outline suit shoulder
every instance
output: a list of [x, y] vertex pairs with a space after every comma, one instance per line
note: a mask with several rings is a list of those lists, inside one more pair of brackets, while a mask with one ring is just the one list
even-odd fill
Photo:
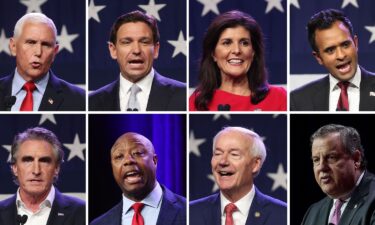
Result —
[[115, 224], [119, 224], [121, 223], [122, 205], [122, 201], [116, 205], [112, 208], [100, 216], [94, 219], [90, 224], [91, 225], [102, 225]]
[[291, 91], [291, 95], [299, 95], [305, 93], [310, 93], [312, 91], [316, 90], [316, 89], [321, 87], [325, 82], [329, 81], [328, 78], [328, 76], [325, 76], [325, 77], [315, 80], [304, 85]]
[[264, 195], [262, 196], [265, 202], [266, 201], [271, 207], [276, 208], [285, 209], [286, 211], [287, 206], [288, 205], [284, 202], [280, 200], [267, 195], [262, 194]]
[[1, 201], [0, 202], [0, 210], [8, 208], [14, 204], [15, 204], [15, 199], [16, 201], [15, 195], [14, 195], [10, 197]]
[[214, 204], [215, 200], [217, 200], [218, 196], [217, 192], [216, 194], [215, 194], [208, 196], [195, 200], [191, 201], [189, 205], [190, 208], [204, 208], [213, 204]]
[[64, 80], [57, 77], [56, 78], [59, 83], [59, 84], [63, 90], [68, 91], [70, 94], [85, 98], [85, 90], [79, 87]]
[[94, 98], [98, 96], [111, 94], [114, 90], [118, 84], [118, 80], [116, 80], [112, 82], [94, 91], [93, 91], [89, 94], [89, 98]]
[[77, 207], [85, 207], [86, 204], [85, 201], [79, 198], [63, 194], [64, 195], [62, 195], [65, 202], [69, 205]]
[[160, 84], [164, 85], [162, 86], [167, 86], [175, 88], [184, 89], [186, 89], [186, 84], [182, 82], [169, 78], [159, 74], [157, 74], [156, 77]]

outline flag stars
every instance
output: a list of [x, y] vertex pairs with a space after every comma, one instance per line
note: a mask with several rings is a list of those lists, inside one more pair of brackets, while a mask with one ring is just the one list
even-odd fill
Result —
[[0, 35], [0, 53], [3, 52], [4, 52], [10, 56], [9, 41], [10, 39], [6, 37], [5, 31], [6, 30], [2, 29]]
[[200, 3], [204, 5], [201, 16], [203, 17], [211, 11], [217, 15], [221, 14], [220, 13], [218, 8], [218, 4], [224, 0], [196, 0]]
[[46, 2], [48, 1], [46, 0], [22, 0], [19, 2], [27, 7], [27, 11], [26, 13], [36, 12], [40, 12], [40, 13], [42, 12], [41, 8], [41, 4], [42, 5]]
[[265, 12], [266, 14], [270, 12], [273, 8], [275, 8], [281, 12], [284, 12], [284, 10], [281, 3], [283, 1], [281, 0], [265, 0], [267, 3], [266, 11]]
[[94, 2], [94, 0], [91, 0], [89, 4], [88, 10], [89, 12], [89, 19], [93, 19], [99, 23], [101, 22], [98, 14], [98, 13], [107, 6], [103, 5], [98, 5], [96, 6]]
[[369, 31], [370, 33], [371, 31], [371, 36], [369, 41], [369, 45], [370, 44], [375, 41], [375, 26], [365, 26], [365, 29]]
[[59, 52], [64, 49], [71, 53], [75, 52], [73, 50], [72, 43], [75, 39], [79, 37], [79, 34], [68, 34], [67, 29], [65, 25], [63, 25], [61, 31], [60, 35], [57, 38], [59, 46]]
[[179, 54], [180, 53], [184, 54], [186, 56], [187, 47], [186, 44], [186, 39], [185, 41], [183, 33], [181, 30], [179, 33], [178, 40], [168, 40], [168, 44], [169, 42], [173, 47], [174, 45], [174, 51], [172, 57], [173, 58]]
[[189, 139], [190, 153], [192, 153], [196, 155], [198, 157], [202, 156], [201, 155], [199, 148], [199, 146], [205, 142], [206, 142], [206, 139], [202, 138], [202, 139], [195, 138], [194, 132], [192, 130], [190, 133]]
[[81, 159], [83, 161], [85, 161], [84, 155], [83, 151], [84, 151], [86, 147], [85, 143], [82, 143], [80, 142], [78, 134], [76, 134], [74, 140], [72, 144], [64, 144], [65, 147], [70, 151], [69, 156], [67, 160], [68, 161], [69, 161], [75, 157], [77, 157]]
[[343, 0], [343, 2], [341, 8], [344, 8], [350, 4], [352, 4], [354, 7], [359, 8], [359, 6], [357, 0]]
[[146, 14], [148, 14], [152, 16], [159, 21], [161, 21], [161, 19], [159, 15], [159, 10], [160, 10], [166, 6], [166, 4], [155, 4], [155, 0], [150, 0], [148, 5], [137, 5], [141, 8], [146, 11]]

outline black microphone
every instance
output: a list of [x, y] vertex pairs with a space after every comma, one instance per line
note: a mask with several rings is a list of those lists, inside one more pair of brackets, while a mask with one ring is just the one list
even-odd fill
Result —
[[131, 109], [133, 108], [129, 108], [125, 111], [138, 111], [138, 109], [136, 108]]
[[4, 104], [6, 108], [6, 111], [10, 111], [12, 106], [14, 105], [16, 101], [16, 97], [14, 96], [5, 96], [4, 99]]
[[230, 111], [231, 106], [228, 104], [219, 104], [217, 108], [219, 112], [220, 111]]
[[26, 215], [22, 215], [22, 216], [18, 214], [16, 220], [19, 225], [24, 225], [26, 222], [28, 218], [28, 216]]

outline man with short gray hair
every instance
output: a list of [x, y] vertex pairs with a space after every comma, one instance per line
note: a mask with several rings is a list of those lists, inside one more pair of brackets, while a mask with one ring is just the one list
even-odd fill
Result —
[[232, 225], [247, 225], [251, 224], [262, 225], [287, 225], [287, 207], [286, 203], [263, 194], [254, 186], [254, 179], [259, 173], [266, 158], [266, 150], [263, 142], [258, 134], [248, 129], [240, 127], [226, 127], [217, 134], [213, 140], [213, 155], [211, 161], [212, 173], [221, 192], [190, 202], [190, 224], [199, 225], [211, 224]]
[[0, 224], [13, 225], [52, 225], [56, 224], [63, 225], [85, 225], [85, 202], [79, 199], [61, 194], [52, 184], [57, 180], [60, 170], [61, 163], [63, 162], [64, 153], [61, 148], [61, 144], [54, 133], [44, 128], [38, 127], [30, 128], [23, 132], [16, 135], [11, 150], [11, 168], [14, 178], [15, 183], [19, 186], [17, 193], [11, 197], [5, 200], [0, 202]]
[[15, 26], [14, 35], [10, 40], [9, 45], [11, 55], [16, 58], [16, 69], [12, 74], [0, 79], [0, 110], [13, 111], [85, 111], [85, 91], [59, 78], [52, 72], [51, 67], [59, 48], [57, 41], [57, 33], [56, 28], [52, 20], [42, 13], [28, 13], [19, 19]]

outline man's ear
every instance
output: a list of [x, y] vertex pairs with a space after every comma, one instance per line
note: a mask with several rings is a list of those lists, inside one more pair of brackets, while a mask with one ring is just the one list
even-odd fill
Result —
[[323, 63], [318, 52], [314, 51], [313, 50], [312, 54], [317, 61], [320, 65], [323, 65]]
[[11, 55], [15, 57], [16, 55], [16, 41], [13, 37], [11, 38], [10, 39], [9, 44], [9, 48]]
[[156, 59], [158, 58], [160, 46], [160, 42], [158, 42], [154, 44], [154, 49], [153, 58]]
[[111, 42], [108, 42], [108, 46], [111, 57], [116, 60], [117, 58], [117, 52], [115, 44]]

